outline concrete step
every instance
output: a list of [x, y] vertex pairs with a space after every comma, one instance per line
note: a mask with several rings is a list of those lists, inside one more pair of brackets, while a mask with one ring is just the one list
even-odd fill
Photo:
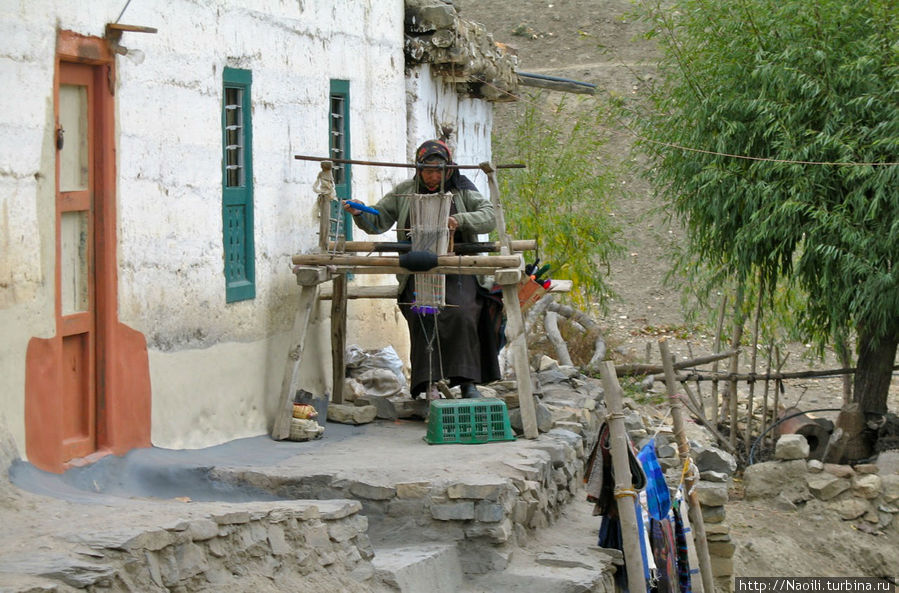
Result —
[[378, 579], [387, 586], [401, 593], [458, 593], [462, 587], [462, 569], [455, 544], [419, 544], [407, 546], [375, 548], [375, 555], [372, 561]]
[[521, 593], [539, 591], [543, 593], [615, 593], [613, 557], [601, 552], [599, 548], [583, 549], [562, 545], [553, 547], [540, 552], [516, 551], [508, 567], [504, 570], [470, 577], [459, 593]]

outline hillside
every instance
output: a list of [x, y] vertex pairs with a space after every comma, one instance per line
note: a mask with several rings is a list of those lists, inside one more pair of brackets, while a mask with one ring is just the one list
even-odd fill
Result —
[[[517, 49], [521, 71], [570, 78], [598, 85], [598, 100], [610, 93], [628, 96], [640, 93], [654, 74], [655, 47], [641, 36], [640, 25], [627, 17], [632, 5], [630, 0], [454, 0], [464, 18], [483, 23], [498, 41]], [[624, 254], [612, 262], [608, 280], [616, 293], [607, 316], [599, 320], [615, 361], [644, 361], [650, 349], [653, 362], [660, 360], [655, 342], [663, 335], [670, 338], [673, 353], [679, 358], [713, 352], [713, 329], [688, 323], [678, 290], [665, 284], [671, 246], [681, 238], [681, 231], [656, 209], [645, 180], [625, 176], [620, 182], [623, 190], [614, 212], [624, 231]], [[842, 520], [832, 507], [808, 504], [792, 510], [779, 507], [774, 500], [745, 502], [739, 480], [732, 489], [726, 515], [736, 546], [734, 565], [735, 576], [781, 576], [868, 575], [882, 551], [899, 560], [899, 527], [894, 524], [886, 537], [863, 533], [849, 521]], [[841, 406], [840, 379], [795, 381], [786, 386], [781, 403], [810, 409]], [[785, 370], [836, 366], [832, 356], [823, 361], [809, 360], [807, 345], [791, 344], [791, 356]], [[513, 125], [521, 105], [498, 104], [495, 127], [501, 131]], [[625, 131], [614, 131], [608, 153], [626, 160], [632, 139]], [[890, 409], [899, 408], [899, 381], [890, 394]], [[521, 101], [528, 101], [528, 89], [523, 89]]]

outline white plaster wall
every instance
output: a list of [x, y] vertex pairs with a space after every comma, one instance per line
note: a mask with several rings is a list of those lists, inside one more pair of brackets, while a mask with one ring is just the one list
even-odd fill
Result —
[[[425, 64], [413, 69], [407, 79], [406, 97], [408, 114], [408, 129], [407, 158], [411, 160], [418, 145], [425, 140], [437, 137], [442, 125], [451, 124], [456, 132], [450, 140], [454, 161], [459, 164], [475, 165], [491, 159], [491, 137], [493, 121], [493, 103], [459, 96], [452, 85], [433, 75], [429, 65]], [[489, 197], [486, 175], [478, 169], [461, 171], [468, 176], [485, 196]]]
[[[416, 72], [408, 86], [404, 77], [403, 0], [301, 0], [293, 3], [279, 0], [142, 0], [130, 3], [119, 22], [158, 28], [157, 34], [125, 33], [121, 43], [131, 51], [117, 58], [116, 105], [119, 319], [147, 337], [152, 390], [152, 441], [162, 447], [199, 447], [267, 431], [276, 405], [298, 294], [289, 256], [316, 249], [318, 225], [312, 186], [320, 165], [293, 159], [296, 154], [326, 156], [329, 80], [350, 80], [351, 154], [356, 159], [408, 162], [417, 143], [435, 135], [439, 122], [452, 121], [457, 127], [456, 162], [477, 163], [488, 158], [492, 109], [481, 102], [457, 99], [449, 86], [432, 80], [426, 67]], [[54, 204], [53, 79], [57, 28], [98, 37], [119, 15], [125, 2], [72, 2], [68, 0], [0, 0], [0, 80], [9, 81], [0, 99], [0, 325], [0, 414], [24, 455], [24, 364], [28, 339], [54, 336]], [[225, 304], [221, 211], [221, 109], [222, 69], [227, 66], [252, 70], [256, 299]], [[392, 300], [349, 302], [347, 343], [369, 348], [393, 345], [404, 359], [408, 354], [407, 327]], [[317, 310], [304, 358], [302, 387], [317, 393], [330, 391], [327, 301]], [[410, 173], [402, 169], [353, 166], [353, 197], [372, 203]], [[393, 276], [359, 276], [356, 283], [391, 283]], [[483, 174], [468, 173], [484, 191]]]

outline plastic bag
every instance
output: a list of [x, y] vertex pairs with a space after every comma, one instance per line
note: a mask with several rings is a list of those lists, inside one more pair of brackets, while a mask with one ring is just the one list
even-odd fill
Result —
[[402, 361], [392, 346], [374, 350], [364, 350], [357, 346], [352, 345], [347, 348], [345, 363], [348, 376], [355, 378], [364, 384], [361, 376], [368, 371], [378, 369], [387, 369], [393, 372], [401, 389], [407, 384]]

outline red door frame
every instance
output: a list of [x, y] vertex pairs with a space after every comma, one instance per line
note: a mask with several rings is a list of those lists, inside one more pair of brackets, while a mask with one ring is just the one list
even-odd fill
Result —
[[[115, 139], [115, 54], [104, 39], [84, 36], [70, 31], [58, 31], [54, 84], [54, 115], [58, 122], [59, 69], [62, 63], [73, 62], [92, 66], [95, 94], [90, 108], [95, 121], [91, 131], [96, 163], [92, 166], [93, 196], [94, 299], [95, 369], [95, 416], [96, 451], [85, 457], [88, 461], [109, 453], [122, 454], [131, 449], [150, 446], [151, 396], [147, 349], [144, 335], [118, 322], [117, 313], [116, 162]], [[71, 465], [83, 463], [84, 459], [72, 459], [63, 440], [62, 371], [62, 335], [69, 320], [62, 316], [60, 282], [60, 266], [56, 263], [55, 315], [57, 334], [50, 338], [31, 338], [26, 355], [25, 408], [26, 455], [33, 464], [48, 471], [61, 472]], [[60, 258], [59, 241], [55, 240], [57, 263]], [[59, 233], [59, 209], [57, 205], [56, 237]]]

